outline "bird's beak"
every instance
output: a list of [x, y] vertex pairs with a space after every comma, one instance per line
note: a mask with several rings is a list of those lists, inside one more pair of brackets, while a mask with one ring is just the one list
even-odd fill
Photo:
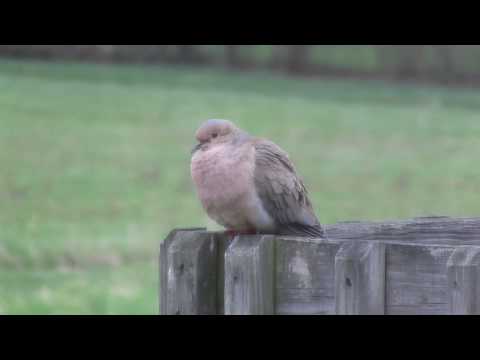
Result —
[[191, 153], [192, 155], [201, 148], [202, 144], [200, 143], [196, 145], [195, 146], [192, 150]]

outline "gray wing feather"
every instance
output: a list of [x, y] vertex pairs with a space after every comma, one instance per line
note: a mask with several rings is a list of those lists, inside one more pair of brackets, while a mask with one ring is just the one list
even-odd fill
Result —
[[274, 143], [263, 139], [258, 139], [254, 141], [254, 145], [256, 152], [255, 165], [255, 183], [258, 194], [265, 209], [274, 220], [276, 224], [276, 233], [283, 235], [293, 235], [319, 237], [324, 237], [324, 232], [322, 227], [314, 213], [311, 202], [308, 197], [308, 193], [302, 181], [297, 175], [293, 165], [285, 152]]

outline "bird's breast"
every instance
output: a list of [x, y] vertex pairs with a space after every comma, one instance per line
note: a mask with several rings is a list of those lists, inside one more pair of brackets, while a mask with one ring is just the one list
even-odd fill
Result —
[[244, 146], [240, 147], [219, 146], [208, 150], [196, 152], [192, 158], [191, 169], [192, 178], [197, 190], [198, 195], [204, 208], [211, 217], [225, 227], [239, 229], [246, 228], [269, 229], [273, 226], [273, 221], [263, 208], [254, 184], [255, 156], [253, 147]]
[[252, 185], [254, 168], [253, 153], [247, 149], [234, 149], [227, 145], [220, 145], [204, 151], [197, 151], [192, 158], [191, 167], [191, 174], [199, 196], [202, 201], [213, 201], [218, 202], [233, 201], [235, 197], [241, 196]]

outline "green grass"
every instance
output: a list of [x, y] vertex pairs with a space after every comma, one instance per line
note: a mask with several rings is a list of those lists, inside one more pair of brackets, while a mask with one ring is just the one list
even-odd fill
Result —
[[156, 313], [157, 306], [155, 262], [159, 243], [174, 227], [205, 226], [218, 229], [205, 215], [196, 198], [189, 176], [189, 152], [194, 142], [193, 133], [203, 120], [215, 117], [232, 119], [249, 132], [272, 139], [289, 152], [307, 185], [320, 220], [325, 223], [347, 220], [378, 220], [430, 215], [475, 216], [480, 214], [479, 168], [476, 161], [480, 142], [480, 91], [391, 85], [379, 82], [355, 82], [281, 78], [267, 73], [234, 73], [185, 67], [149, 67], [1, 61], [0, 66], [0, 280], [0, 313]]
[[141, 315], [158, 313], [158, 289], [157, 270], [153, 263], [146, 263], [116, 267], [102, 267], [86, 270], [72, 270], [68, 268], [53, 270], [38, 269], [27, 271], [1, 270], [0, 275], [0, 314], [48, 314], [59, 315], [68, 314], [81, 315], [98, 314], [117, 315], [126, 314]]

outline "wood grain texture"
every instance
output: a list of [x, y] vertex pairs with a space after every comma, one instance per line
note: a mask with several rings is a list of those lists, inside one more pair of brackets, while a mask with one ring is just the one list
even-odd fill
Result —
[[274, 236], [238, 236], [228, 248], [225, 255], [225, 315], [267, 315], [274, 314]]
[[449, 303], [447, 273], [447, 262], [455, 247], [448, 246], [426, 245], [400, 245], [388, 244], [386, 248], [386, 314], [400, 315], [419, 314], [427, 315], [432, 314], [449, 314]]
[[480, 314], [480, 247], [461, 247], [455, 249], [448, 261], [447, 266], [449, 287], [450, 303], [450, 310], [451, 314], [462, 315], [467, 315]]
[[226, 252], [229, 246], [230, 246], [234, 239], [232, 236], [221, 232], [217, 232], [219, 233], [214, 233], [214, 238], [217, 244], [217, 298], [216, 313], [220, 315], [225, 314], [225, 258]]
[[164, 240], [160, 243], [159, 260], [159, 310], [160, 314], [167, 314], [167, 297], [168, 291], [167, 276], [168, 272], [167, 251], [169, 247], [174, 240], [178, 233], [183, 232], [189, 232], [206, 231], [206, 228], [186, 228], [184, 229], [176, 229], [172, 230]]
[[325, 226], [327, 236], [329, 239], [344, 240], [379, 240], [385, 242], [403, 242], [428, 244], [473, 245], [480, 244], [480, 218], [461, 218], [439, 217], [425, 217], [408, 220], [385, 222], [344, 222]]
[[163, 267], [166, 271], [166, 285], [162, 289], [165, 304], [163, 313], [169, 315], [199, 315], [216, 314], [217, 308], [217, 244], [212, 233], [197, 231], [177, 231], [166, 245], [164, 263]]
[[335, 314], [334, 292], [335, 256], [339, 248], [339, 244], [326, 241], [305, 241], [298, 239], [278, 237], [276, 241], [276, 287], [275, 291], [276, 303], [276, 314], [282, 315]]
[[341, 315], [380, 315], [385, 313], [385, 244], [377, 242], [356, 242], [352, 241], [342, 245], [335, 258], [335, 313]]

